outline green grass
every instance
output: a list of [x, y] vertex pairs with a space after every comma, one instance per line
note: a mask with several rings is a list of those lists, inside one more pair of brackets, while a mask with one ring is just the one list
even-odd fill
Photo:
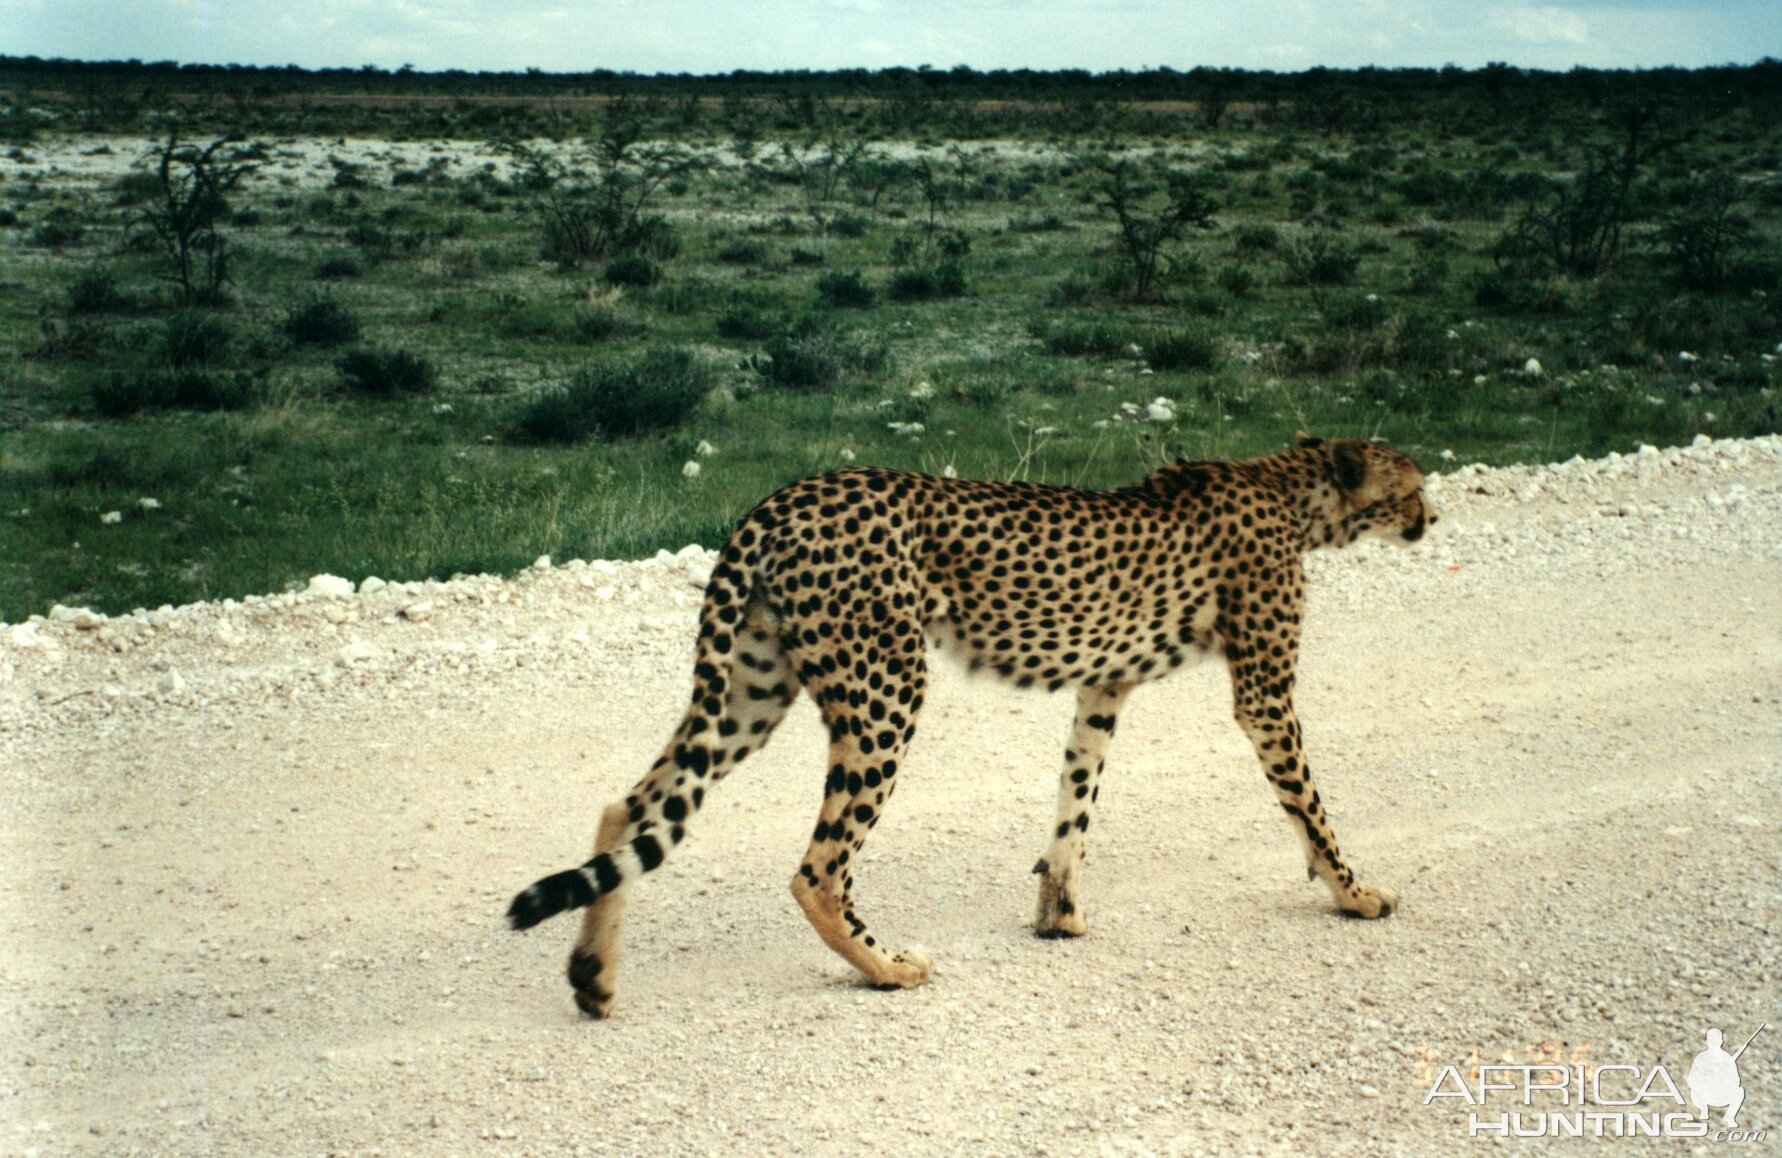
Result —
[[[274, 166], [234, 197], [228, 301], [211, 309], [172, 309], [157, 254], [130, 225], [140, 178], [85, 187], [23, 168], [0, 186], [0, 350], [0, 582], [0, 619], [16, 620], [60, 602], [111, 611], [284, 589], [318, 572], [403, 579], [521, 568], [537, 557], [625, 557], [696, 541], [714, 547], [749, 505], [788, 480], [853, 461], [1096, 487], [1124, 483], [1172, 456], [1234, 457], [1279, 449], [1298, 431], [1380, 438], [1433, 466], [1443, 450], [1460, 462], [1528, 462], [1778, 429], [1781, 198], [1752, 197], [1756, 242], [1734, 287], [1712, 295], [1680, 287], [1653, 244], [1665, 186], [1657, 171], [1624, 258], [1602, 277], [1521, 279], [1494, 305], [1492, 246], [1518, 211], [1505, 190], [1562, 176], [1578, 163], [1575, 142], [1523, 147], [1503, 172], [1516, 124], [1435, 142], [1403, 127], [1356, 139], [1260, 126], [1192, 142], [1135, 136], [1122, 143], [1207, 166], [1222, 184], [1215, 227], [1178, 244], [1153, 301], [1125, 298], [1113, 230], [1068, 139], [967, 143], [970, 172], [927, 231], [928, 206], [912, 181], [857, 195], [843, 181], [830, 214], [850, 224], [819, 232], [799, 187], [736, 168], [690, 173], [657, 203], [679, 246], [643, 270], [621, 253], [569, 272], [545, 261], [538, 197], [469, 161], [422, 167], [476, 146], [406, 139], [409, 180], [373, 160], [350, 189], [305, 184]], [[591, 422], [559, 443], [515, 438], [525, 413], [579, 374], [623, 394], [644, 393], [652, 350], [659, 374], [696, 363], [698, 379], [637, 431]], [[1696, 150], [1689, 169], [1736, 161], [1759, 179], [1782, 157], [1782, 128], [1744, 119]], [[1174, 402], [1168, 428], [1116, 419], [1122, 403]], [[718, 447], [695, 480], [680, 471], [701, 440]], [[432, 370], [426, 382], [396, 373], [399, 350]], [[354, 393], [347, 358], [370, 385], [386, 396]], [[708, 150], [728, 138], [691, 135], [683, 143]], [[1548, 368], [1541, 380], [1520, 373], [1530, 355]]]

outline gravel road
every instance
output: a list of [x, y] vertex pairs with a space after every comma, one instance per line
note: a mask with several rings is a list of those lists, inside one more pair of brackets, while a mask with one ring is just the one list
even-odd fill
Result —
[[[635, 890], [616, 1018], [582, 1020], [561, 977], [573, 921], [514, 935], [500, 921], [512, 892], [584, 855], [600, 809], [640, 776], [682, 711], [704, 550], [638, 562], [541, 564], [521, 576], [415, 583], [319, 579], [303, 592], [104, 618], [73, 609], [0, 630], [0, 1155], [735, 1154], [1464, 1153], [1470, 1118], [1560, 1108], [1554, 1095], [1427, 1098], [1446, 1065], [1475, 1088], [1474, 1066], [1502, 1062], [1664, 1068], [1678, 1087], [1711, 1026], [1733, 1045], [1770, 1022], [1742, 1058], [1742, 1127], [1772, 1131], [1728, 1153], [1771, 1153], [1782, 1130], [1782, 976], [1776, 935], [1782, 883], [1782, 436], [1527, 468], [1459, 470], [1430, 482], [1441, 525], [1411, 550], [1373, 544], [1315, 555], [1299, 702], [1310, 754], [1350, 863], [1403, 898], [1390, 921], [1336, 918], [1230, 717], [1225, 675], [1212, 664], [1138, 690], [1111, 751], [1084, 884], [1090, 935], [1067, 943], [1032, 937], [1033, 859], [1044, 845], [1072, 702], [939, 672], [895, 807], [867, 845], [855, 893], [881, 936], [934, 953], [935, 979], [914, 992], [872, 992], [810, 932], [787, 890], [820, 801], [824, 737], [808, 704], [707, 805], [675, 859]], [[1688, 1146], [1673, 1139], [1586, 1141], [1600, 1153]]]

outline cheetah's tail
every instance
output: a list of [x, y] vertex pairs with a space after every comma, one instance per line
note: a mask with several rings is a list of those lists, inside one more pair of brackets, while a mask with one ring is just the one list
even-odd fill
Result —
[[[512, 929], [525, 930], [561, 913], [585, 907], [658, 867], [685, 834], [684, 822], [703, 801], [709, 775], [722, 776], [727, 737], [734, 733], [723, 690], [732, 680], [735, 628], [755, 586], [747, 559], [738, 567], [725, 560], [716, 567], [706, 589], [695, 656], [694, 692], [688, 712], [648, 777], [632, 795], [629, 819], [615, 845], [577, 867], [542, 878], [513, 898], [506, 916]], [[662, 783], [690, 781], [691, 791], [656, 790]]]

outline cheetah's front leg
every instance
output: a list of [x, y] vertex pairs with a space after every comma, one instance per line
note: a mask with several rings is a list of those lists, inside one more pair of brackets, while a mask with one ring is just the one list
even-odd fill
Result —
[[1060, 783], [1057, 816], [1052, 841], [1033, 870], [1041, 877], [1034, 927], [1041, 937], [1081, 936], [1086, 930], [1076, 878], [1085, 855], [1086, 833], [1099, 790], [1098, 784], [1107, 745], [1116, 727], [1117, 714], [1130, 690], [1130, 685], [1080, 689], [1071, 742], [1065, 753], [1065, 764]]
[[1335, 835], [1312, 780], [1291, 696], [1293, 678], [1292, 659], [1276, 660], [1266, 672], [1260, 662], [1232, 664], [1236, 718], [1249, 736], [1277, 800], [1293, 822], [1304, 843], [1309, 876], [1322, 879], [1331, 892], [1339, 911], [1348, 916], [1369, 919], [1389, 916], [1398, 905], [1397, 895], [1389, 890], [1357, 884], [1355, 874], [1342, 859]]

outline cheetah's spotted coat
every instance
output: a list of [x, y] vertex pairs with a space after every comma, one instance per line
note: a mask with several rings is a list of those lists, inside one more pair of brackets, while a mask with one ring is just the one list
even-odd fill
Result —
[[1077, 688], [1078, 704], [1049, 845], [1034, 869], [1041, 876], [1035, 928], [1044, 937], [1085, 932], [1077, 878], [1106, 749], [1128, 691], [1203, 654], [1220, 653], [1231, 674], [1236, 718], [1253, 742], [1270, 785], [1303, 838], [1311, 876], [1324, 878], [1342, 912], [1369, 919], [1391, 913], [1394, 894], [1361, 885], [1342, 859], [1301, 747], [1292, 696], [1304, 598], [1302, 552], [1371, 536], [1409, 543], [1433, 522], [1417, 467], [1401, 454], [1356, 441], [1302, 438], [1290, 452], [1243, 462], [1178, 462], [1122, 489], [1097, 493], [1034, 484], [958, 481], [884, 469], [848, 469], [791, 484], [757, 505], [729, 537], [706, 591], [696, 648], [692, 703], [663, 754], [626, 799], [605, 809], [591, 861], [539, 881], [515, 898], [508, 918], [522, 930], [567, 909], [588, 907], [568, 971], [579, 1007], [597, 1018], [611, 1009], [625, 893], [680, 842], [709, 788], [766, 741], [802, 688], [816, 702], [830, 731], [830, 757], [823, 805], [791, 890], [822, 939], [880, 987], [914, 987], [930, 976], [927, 957], [887, 950], [852, 905], [853, 862], [892, 794], [924, 700], [928, 641], [961, 654], [973, 668], [1026, 687]]

